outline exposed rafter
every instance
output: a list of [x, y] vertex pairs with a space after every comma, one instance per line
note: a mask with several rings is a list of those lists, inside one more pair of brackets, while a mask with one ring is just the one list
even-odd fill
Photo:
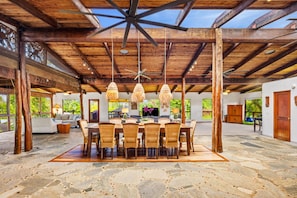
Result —
[[233, 9], [229, 11], [226, 11], [216, 19], [212, 26], [212, 27], [216, 28], [220, 27], [226, 23], [240, 13], [245, 9], [247, 8], [257, 0], [246, 0]]
[[281, 10], [275, 10], [271, 11], [268, 13], [260, 17], [250, 24], [249, 28], [258, 29], [281, 18], [290, 14], [296, 11], [297, 11], [297, 3], [294, 3], [289, 7], [285, 9]]
[[35, 16], [41, 20], [55, 28], [59, 28], [60, 26], [57, 22], [56, 20], [45, 14], [41, 11], [35, 7], [31, 5], [28, 1], [24, 0], [8, 0], [19, 6], [30, 13], [31, 14]]

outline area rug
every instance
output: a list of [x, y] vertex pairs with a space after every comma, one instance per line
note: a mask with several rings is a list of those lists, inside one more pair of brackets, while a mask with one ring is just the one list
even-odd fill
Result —
[[[100, 159], [100, 155], [97, 155], [96, 148], [92, 147], [91, 153], [91, 157], [88, 157], [82, 153], [82, 145], [78, 145], [73, 148], [58, 156], [49, 161], [52, 162], [229, 162], [226, 158], [218, 154], [213, 152], [209, 149], [203, 145], [195, 145], [194, 148], [195, 152], [191, 151], [190, 155], [188, 156], [186, 151], [181, 151], [178, 160], [175, 156], [170, 156], [168, 160], [167, 155], [162, 155], [158, 157], [158, 159], [151, 158], [147, 159], [145, 156], [145, 151], [140, 151], [136, 159], [132, 156], [135, 152], [130, 152], [131, 156], [127, 160], [124, 156], [120, 156], [114, 151], [114, 156], [112, 160], [111, 157], [107, 157], [103, 159]], [[110, 156], [110, 152], [106, 155]]]

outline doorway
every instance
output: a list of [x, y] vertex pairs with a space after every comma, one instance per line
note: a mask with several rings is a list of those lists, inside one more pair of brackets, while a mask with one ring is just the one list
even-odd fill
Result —
[[89, 122], [92, 123], [99, 123], [99, 119], [100, 120], [99, 118], [100, 116], [99, 111], [100, 113], [99, 108], [99, 99], [89, 99]]
[[291, 96], [290, 91], [285, 91], [281, 92], [275, 92], [274, 95], [274, 138], [287, 141], [290, 141], [290, 94]]

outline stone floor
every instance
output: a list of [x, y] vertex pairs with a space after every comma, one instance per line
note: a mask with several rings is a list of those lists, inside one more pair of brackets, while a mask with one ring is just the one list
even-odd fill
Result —
[[[223, 123], [223, 144], [224, 152], [220, 154], [230, 160], [229, 162], [175, 163], [164, 162], [160, 163], [77, 163], [47, 162], [56, 156], [82, 142], [82, 138], [79, 129], [72, 129], [71, 134], [33, 135], [34, 150], [16, 155], [13, 154], [14, 138], [13, 133], [0, 133], [0, 197], [30, 197], [34, 198], [77, 197], [125, 197], [129, 198], [146, 197], [150, 198], [155, 197], [220, 197], [234, 198], [243, 197], [275, 198], [290, 197], [297, 197], [297, 144], [278, 140], [263, 136], [258, 132], [253, 132], [253, 126]], [[195, 141], [205, 145], [211, 149], [211, 123], [198, 123]]]

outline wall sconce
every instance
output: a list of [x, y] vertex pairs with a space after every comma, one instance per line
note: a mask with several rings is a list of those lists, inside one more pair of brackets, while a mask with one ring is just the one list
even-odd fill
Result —
[[269, 107], [269, 96], [266, 96], [265, 99], [265, 106], [268, 107]]

